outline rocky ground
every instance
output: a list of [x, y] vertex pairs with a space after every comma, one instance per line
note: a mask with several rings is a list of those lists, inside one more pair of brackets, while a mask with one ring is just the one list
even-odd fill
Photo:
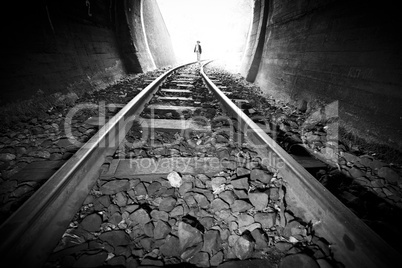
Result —
[[402, 237], [402, 231], [398, 225], [402, 217], [402, 167], [396, 164], [402, 161], [388, 162], [386, 157], [380, 158], [380, 153], [372, 151], [372, 146], [362, 147], [352, 143], [348, 140], [342, 139], [341, 135], [333, 135], [336, 131], [343, 132], [336, 123], [338, 122], [337, 114], [332, 111], [332, 107], [323, 105], [308, 105], [304, 102], [299, 102], [292, 104], [283, 102], [262, 94], [258, 87], [248, 83], [241, 76], [222, 71], [219, 64], [214, 64], [207, 68], [207, 74], [216, 76], [223, 84], [229, 88], [234, 97], [251, 100], [248, 106], [248, 114], [251, 118], [255, 117], [257, 122], [267, 123], [258, 119], [258, 117], [267, 118], [272, 129], [277, 129], [271, 135], [282, 147], [290, 153], [298, 153], [302, 150], [307, 149], [308, 153], [313, 155], [328, 164], [327, 168], [310, 171], [313, 175], [360, 218], [385, 239], [389, 243], [402, 253], [402, 247], [399, 242]]
[[[147, 142], [142, 142], [138, 126], [133, 126], [120, 149], [115, 152], [114, 159], [139, 159], [150, 158], [158, 160], [164, 157], [218, 157], [222, 162], [221, 170], [210, 176], [204, 173], [192, 174], [180, 174], [173, 170], [166, 178], [158, 176], [140, 176], [134, 179], [101, 176], [67, 231], [47, 263], [47, 267], [74, 267], [78, 266], [95, 267], [106, 265], [117, 267], [135, 267], [181, 265], [180, 267], [229, 267], [245, 265], [241, 260], [249, 260], [248, 265], [256, 265], [260, 267], [292, 267], [295, 263], [307, 267], [342, 267], [342, 264], [333, 259], [329, 243], [325, 239], [315, 235], [313, 223], [304, 221], [293, 214], [292, 208], [286, 205], [286, 188], [283, 178], [278, 177], [275, 169], [262, 164], [260, 156], [245, 143], [231, 140], [221, 129], [224, 125], [218, 118], [224, 114], [213, 96], [207, 92], [201, 81], [193, 81], [195, 87], [193, 97], [201, 107], [184, 113], [188, 118], [201, 115], [213, 126], [211, 131], [186, 133], [157, 131]], [[162, 113], [156, 118], [175, 118], [179, 115]], [[141, 117], [151, 115], [145, 110]], [[155, 98], [150, 104], [159, 103]], [[110, 158], [105, 166], [112, 162]], [[167, 105], [176, 103], [162, 103]], [[187, 103], [179, 103], [183, 106]]]
[[[231, 260], [264, 259], [266, 267], [290, 267], [295, 262], [312, 267], [340, 267], [332, 258], [329, 244], [323, 239], [313, 235], [313, 226], [293, 216], [290, 208], [285, 206], [286, 190], [282, 180], [266, 169], [239, 167], [235, 169], [228, 168], [212, 177], [202, 174], [182, 176], [175, 172], [169, 174], [168, 179], [140, 180], [112, 179], [108, 181], [100, 180], [86, 200], [83, 206], [48, 262], [48, 267], [54, 267], [55, 263], [64, 267], [97, 267], [105, 264], [115, 266], [134, 267], [150, 265], [161, 266], [183, 263], [189, 263], [197, 267], [214, 267]], [[180, 181], [173, 188], [171, 181]], [[231, 159], [236, 159], [234, 154]]]
[[[16, 112], [22, 107], [9, 107], [2, 113], [0, 133], [0, 224], [24, 202], [50, 177], [52, 173], [74, 154], [79, 148], [80, 143], [74, 144], [69, 142], [65, 126], [67, 116], [73, 107], [79, 104], [94, 104], [95, 108], [79, 110], [71, 119], [71, 132], [78, 141], [83, 143], [90, 139], [99, 127], [84, 123], [88, 118], [99, 114], [100, 109], [95, 105], [124, 104], [131, 100], [137, 93], [149, 83], [143, 81], [159, 75], [166, 70], [158, 70], [144, 74], [128, 76], [118, 83], [103, 90], [83, 93], [79, 96], [74, 93], [63, 95], [57, 94], [51, 103], [47, 103], [48, 99], [36, 98], [37, 105], [28, 103], [26, 111]], [[46, 104], [40, 106], [41, 100]], [[114, 113], [112, 108], [107, 112]]]
[[[209, 135], [193, 133], [186, 137], [158, 132], [153, 140], [161, 146], [145, 147], [132, 147], [139, 142], [138, 126], [134, 126], [123, 146], [116, 153], [115, 158], [179, 156], [207, 156], [230, 157], [233, 163], [214, 176], [203, 174], [193, 175], [171, 175], [181, 182], [180, 187], [173, 187], [167, 180], [131, 180], [117, 179], [99, 180], [48, 262], [49, 267], [60, 265], [65, 266], [102, 265], [136, 267], [140, 265], [162, 266], [184, 262], [198, 266], [216, 266], [227, 267], [221, 262], [235, 259], [264, 258], [266, 267], [290, 267], [294, 261], [314, 267], [343, 267], [340, 263], [332, 259], [329, 245], [323, 238], [313, 236], [313, 226], [292, 215], [291, 208], [286, 207], [286, 187], [273, 171], [258, 165], [258, 159], [251, 160], [256, 157], [250, 148], [235, 146], [229, 150], [220, 150], [219, 143], [229, 144], [227, 136], [213, 133]], [[305, 103], [291, 105], [266, 96], [262, 97], [260, 90], [237, 75], [227, 73], [216, 65], [208, 68], [208, 73], [216, 76], [234, 97], [249, 100], [249, 104], [241, 104], [246, 114], [263, 126], [269, 125], [272, 130], [271, 136], [285, 149], [289, 152], [306, 148], [329, 163], [327, 168], [313, 171], [314, 176], [391, 244], [398, 248], [400, 231], [398, 225], [401, 206], [401, 167], [380, 160], [374, 155], [341, 143], [336, 149], [328, 138], [328, 128], [333, 122], [314, 110], [308, 110]], [[72, 93], [63, 98], [34, 118], [25, 115], [0, 133], [0, 187], [2, 221], [23, 202], [46, 180], [42, 177], [28, 176], [22, 178], [17, 174], [32, 163], [50, 161], [61, 163], [69, 158], [79, 147], [69, 143], [63, 125], [70, 108], [79, 103], [126, 103], [145, 86], [144, 80], [158, 74], [155, 72], [126, 78], [119, 83], [106, 89], [78, 96]], [[83, 143], [97, 131], [97, 127], [84, 123], [89, 117], [99, 115], [97, 108], [79, 112], [73, 119], [73, 134]], [[184, 113], [187, 118], [201, 115], [211, 119], [222, 113], [213, 99], [205, 98], [201, 88], [195, 104], [203, 105], [201, 109]], [[176, 113], [157, 115], [161, 118], [176, 118]], [[224, 126], [222, 122], [211, 120], [211, 125]], [[174, 147], [162, 146], [180, 140]], [[184, 101], [172, 105], [187, 105]], [[255, 164], [246, 166], [242, 165], [247, 162]], [[147, 111], [143, 112], [142, 117], [147, 117]]]

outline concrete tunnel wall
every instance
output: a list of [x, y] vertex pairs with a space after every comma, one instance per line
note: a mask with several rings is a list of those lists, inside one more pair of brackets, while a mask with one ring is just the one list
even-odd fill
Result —
[[[8, 1], [2, 9], [12, 16], [2, 16], [1, 22], [2, 38], [0, 84], [0, 105], [30, 98], [39, 90], [47, 94], [58, 92], [65, 93], [70, 90], [77, 91], [82, 91], [102, 88], [117, 80], [125, 74], [144, 72], [176, 63], [171, 41], [155, 0], [108, 0], [86, 1], [49, 0], [45, 1]], [[146, 36], [152, 37], [152, 43], [165, 45], [149, 47]]]
[[370, 142], [386, 144], [402, 150], [402, 44], [400, 31], [401, 17], [397, 7], [389, 1], [366, 1], [354, 0], [350, 1], [332, 0], [295, 1], [275, 0], [255, 0], [253, 25], [241, 71], [247, 79], [259, 85], [264, 92], [287, 101], [307, 100], [310, 109], [314, 109], [317, 100], [327, 103], [339, 101], [339, 117], [341, 126], [347, 131]]

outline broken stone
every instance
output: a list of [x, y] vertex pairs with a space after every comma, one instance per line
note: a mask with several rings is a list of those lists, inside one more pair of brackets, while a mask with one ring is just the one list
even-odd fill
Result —
[[100, 215], [96, 214], [91, 214], [87, 216], [86, 216], [81, 223], [81, 227], [86, 230], [90, 232], [94, 232], [99, 231], [100, 227], [102, 223], [102, 219]]
[[154, 230], [155, 228], [152, 222], [149, 222], [145, 224], [144, 227], [144, 231], [145, 235], [147, 235], [149, 237], [154, 237]]
[[107, 209], [108, 217], [109, 217], [115, 213], [120, 211], [119, 207], [117, 205], [111, 204]]
[[383, 179], [374, 179], [372, 180], [371, 180], [370, 184], [372, 185], [370, 186], [377, 187], [382, 187], [384, 186], [384, 182]]
[[126, 266], [124, 267], [129, 268], [137, 268], [139, 265], [138, 259], [137, 261], [135, 258], [131, 257], [129, 258], [128, 258], [126, 262]]
[[234, 245], [233, 249], [236, 256], [238, 258], [241, 260], [247, 259], [247, 258], [251, 257], [254, 247], [254, 243], [245, 238], [246, 237], [240, 236], [242, 237], [239, 237]]
[[129, 216], [129, 218], [132, 222], [132, 226], [133, 225], [139, 224], [143, 226], [151, 220], [147, 212], [143, 209], [138, 209]]
[[251, 216], [245, 213], [241, 213], [238, 217], [238, 222], [239, 228], [246, 226], [247, 226], [251, 225], [254, 221], [254, 218]]
[[192, 247], [187, 248], [181, 255], [181, 259], [182, 259], [186, 262], [188, 262], [200, 251], [202, 247], [202, 243], [198, 243], [198, 244]]
[[221, 193], [220, 192], [219, 197], [222, 199], [227, 203], [230, 205], [235, 201], [235, 197], [232, 191], [225, 191]]
[[209, 230], [214, 224], [214, 219], [211, 217], [204, 217], [200, 219], [200, 223], [203, 225], [206, 230]]
[[276, 219], [276, 214], [274, 213], [258, 213], [254, 215], [254, 220], [259, 223], [261, 224], [263, 229], [267, 229], [272, 227], [275, 225]]
[[204, 241], [202, 251], [207, 252], [212, 255], [219, 251], [221, 243], [220, 239], [220, 235], [219, 231], [215, 230], [210, 230], [206, 232], [205, 231], [204, 237], [203, 235]]
[[240, 178], [242, 179], [231, 180], [231, 183], [235, 189], [243, 189], [247, 191], [249, 188], [248, 178]]
[[159, 210], [163, 211], [168, 212], [172, 211], [176, 204], [176, 199], [175, 199], [172, 197], [165, 197], [167, 198], [163, 198], [162, 201], [159, 206]]
[[221, 251], [217, 253], [211, 257], [210, 261], [210, 265], [213, 266], [218, 266], [221, 262], [222, 264], [223, 258], [224, 256], [222, 252]]
[[154, 238], [157, 239], [162, 239], [164, 238], [170, 233], [171, 229], [171, 228], [166, 222], [162, 221], [158, 221], [155, 226], [154, 233]]
[[352, 154], [345, 152], [343, 152], [342, 155], [343, 159], [344, 157], [347, 162], [353, 162], [351, 163], [358, 162], [359, 158], [356, 156]]
[[129, 245], [131, 242], [130, 238], [124, 231], [120, 230], [114, 230], [116, 231], [111, 231], [103, 233], [100, 236], [99, 234], [99, 239], [108, 243], [115, 248], [118, 246], [125, 245]]
[[150, 252], [152, 250], [153, 242], [154, 240], [151, 238], [147, 237], [143, 237], [140, 239], [140, 243], [143, 249], [144, 247], [145, 251]]
[[196, 178], [195, 181], [195, 186], [196, 188], [200, 188], [202, 189], [206, 188], [206, 187], [202, 181], [200, 179]]
[[144, 184], [142, 183], [137, 184], [134, 188], [134, 189], [136, 196], [143, 196], [147, 195], [147, 190]]
[[249, 203], [243, 200], [235, 200], [231, 206], [230, 207], [233, 212], [243, 212], [248, 210], [252, 208], [253, 206]]
[[180, 195], [183, 196], [189, 191], [193, 188], [193, 183], [191, 182], [185, 182], [180, 186], [179, 191]]
[[98, 198], [94, 201], [94, 207], [95, 211], [101, 211], [110, 206], [110, 199], [108, 195], [105, 195]]
[[122, 191], [125, 191], [129, 190], [130, 186], [130, 185], [128, 180], [112, 180], [114, 181], [110, 181], [101, 186], [100, 191], [104, 194], [108, 195], [115, 194]]
[[275, 244], [276, 249], [277, 249], [282, 252], [286, 252], [291, 248], [294, 246], [290, 243], [284, 241], [280, 241], [276, 243]]
[[287, 237], [288, 238], [291, 236], [295, 236], [303, 233], [304, 228], [305, 227], [298, 222], [296, 221], [290, 221], [285, 227], [283, 231], [283, 236]]
[[116, 204], [121, 207], [122, 207], [126, 206], [128, 199], [126, 195], [122, 192], [118, 192], [113, 200], [115, 204]]
[[0, 153], [0, 161], [7, 162], [11, 161], [17, 158], [16, 157], [14, 154], [8, 153]]
[[149, 196], [153, 196], [160, 190], [162, 186], [159, 182], [155, 181], [153, 182], [147, 187], [148, 193]]
[[211, 205], [211, 211], [213, 212], [222, 211], [220, 210], [225, 210], [229, 209], [229, 205], [221, 199], [219, 198], [216, 199], [212, 201], [210, 207]]
[[269, 191], [269, 199], [273, 201], [277, 201], [279, 198], [279, 188], [272, 187], [274, 188], [270, 188]]
[[254, 169], [251, 171], [250, 178], [252, 181], [256, 181], [257, 180], [265, 184], [269, 184], [273, 176], [271, 174], [267, 174], [265, 171], [258, 169]]
[[169, 214], [169, 215], [171, 218], [175, 218], [178, 217], [183, 216], [184, 212], [184, 210], [183, 206], [176, 206]]
[[361, 177], [354, 179], [357, 180], [355, 181], [364, 186], [369, 186], [371, 184], [369, 179], [368, 179], [365, 177]]
[[250, 174], [250, 170], [249, 170], [245, 168], [239, 167], [238, 169], [237, 167], [236, 173], [238, 177], [242, 177], [243, 176], [248, 175]]
[[109, 216], [108, 222], [112, 224], [117, 226], [122, 220], [122, 215], [118, 212], [113, 213], [110, 217]]
[[208, 253], [204, 252], [197, 252], [199, 253], [195, 254], [193, 258], [191, 258], [189, 262], [198, 266], [196, 267], [210, 267], [209, 257]]
[[184, 196], [184, 199], [186, 203], [190, 208], [197, 207], [197, 203], [192, 194], [188, 193]]
[[229, 221], [228, 222], [232, 220], [235, 220], [235, 218], [229, 210], [227, 210], [223, 209], [225, 210], [220, 210], [215, 212], [215, 215], [219, 218], [225, 221]]
[[354, 167], [349, 170], [349, 174], [354, 178], [358, 178], [364, 176], [365, 174], [359, 169], [355, 167]]
[[247, 226], [243, 226], [239, 228], [239, 232], [242, 233], [246, 232], [244, 231], [249, 231], [251, 232], [256, 229], [261, 228], [261, 224], [255, 222]]
[[169, 234], [165, 240], [165, 242], [160, 248], [160, 253], [165, 256], [168, 257], [180, 257], [180, 242], [178, 238], [174, 236], [170, 235]]
[[176, 171], [172, 171], [174, 172], [169, 173], [167, 177], [167, 178], [169, 182], [172, 187], [179, 188], [183, 182], [181, 177]]
[[234, 189], [234, 194], [240, 199], [247, 199], [248, 197], [248, 195], [246, 191], [242, 190], [240, 190]]
[[204, 184], [210, 179], [209, 177], [204, 174], [197, 174], [196, 178], [200, 179]]
[[202, 236], [201, 232], [197, 229], [186, 223], [182, 222], [180, 222], [178, 228], [178, 235], [180, 243], [180, 247], [183, 251], [196, 245], [202, 242]]
[[388, 167], [383, 167], [378, 170], [378, 176], [379, 176], [385, 179], [389, 182], [394, 183], [398, 183], [400, 178], [398, 174], [392, 169]]
[[255, 208], [257, 210], [263, 210], [268, 204], [268, 196], [266, 193], [262, 192], [253, 192], [255, 193], [250, 193], [249, 192], [248, 197], [251, 203]]
[[268, 246], [268, 242], [265, 236], [263, 231], [261, 229], [257, 228], [253, 230], [252, 229], [251, 234], [254, 239], [255, 243], [255, 249], [257, 249], [257, 250], [266, 248]]
[[212, 177], [211, 186], [213, 191], [219, 190], [218, 189], [222, 186], [220, 185], [224, 185], [226, 182], [226, 178], [224, 177], [214, 177], [213, 179]]
[[197, 202], [199, 207], [204, 208], [208, 208], [209, 206], [209, 202], [208, 200], [204, 195], [200, 194], [196, 194], [195, 193], [194, 198]]

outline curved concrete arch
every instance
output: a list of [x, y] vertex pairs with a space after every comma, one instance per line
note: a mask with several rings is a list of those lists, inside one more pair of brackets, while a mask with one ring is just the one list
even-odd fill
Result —
[[143, 0], [124, 0], [124, 9], [126, 22], [129, 29], [130, 37], [132, 44], [134, 47], [135, 55], [137, 58], [140, 65], [141, 71], [146, 72], [152, 70], [156, 68], [152, 55], [149, 49], [148, 42], [146, 36], [144, 22], [143, 13], [142, 15], [143, 7]]
[[144, 72], [174, 64], [176, 63], [169, 35], [155, 0], [99, 0], [77, 1], [60, 0], [56, 1], [29, 1], [23, 4], [11, 1], [4, 4], [4, 10], [18, 10], [18, 16], [0, 18], [0, 25], [3, 36], [1, 54], [0, 88], [5, 89], [0, 91], [0, 105], [29, 99], [41, 92], [47, 96], [56, 93], [65, 93], [71, 91], [78, 93], [101, 89], [117, 81], [125, 74]]
[[247, 81], [254, 82], [255, 79], [258, 73], [259, 67], [261, 61], [264, 48], [267, 22], [268, 22], [270, 1], [262, 0], [254, 0], [253, 17], [251, 31], [250, 31], [247, 45], [242, 65], [241, 73], [246, 77]]

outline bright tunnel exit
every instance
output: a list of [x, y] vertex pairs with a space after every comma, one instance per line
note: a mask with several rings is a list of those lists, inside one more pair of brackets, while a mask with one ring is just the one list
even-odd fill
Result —
[[183, 63], [197, 60], [194, 51], [194, 47], [197, 41], [201, 41], [202, 51], [201, 59], [217, 59], [222, 61], [230, 70], [236, 70], [240, 65], [245, 48], [252, 18], [253, 0], [157, 0], [158, 4], [171, 38], [173, 46], [178, 62]]

